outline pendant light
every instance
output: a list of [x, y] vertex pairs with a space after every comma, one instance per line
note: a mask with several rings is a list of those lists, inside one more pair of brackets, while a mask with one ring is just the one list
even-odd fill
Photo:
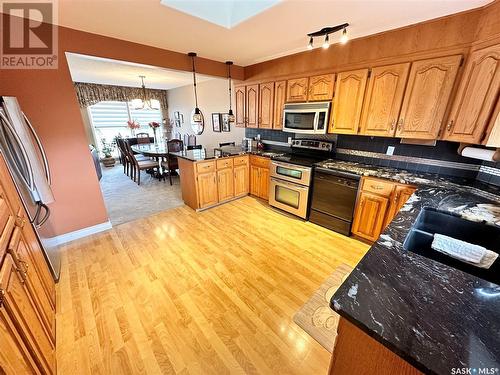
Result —
[[199, 107], [198, 109], [197, 94], [196, 76], [195, 65], [195, 58], [197, 54], [193, 52], [191, 52], [187, 54], [190, 56], [192, 61], [193, 83], [194, 89], [195, 103], [195, 107], [194, 111], [192, 115], [191, 121], [195, 123], [201, 123], [202, 121], [202, 117]]
[[231, 68], [232, 64], [233, 66], [233, 61], [226, 61], [226, 65], [228, 66], [228, 77], [229, 97], [229, 103], [228, 120], [230, 123], [235, 121], [235, 117], [232, 108], [232, 87]]
[[307, 50], [312, 50], [314, 47], [313, 43], [315, 37], [324, 37], [324, 41], [322, 45], [322, 49], [328, 49], [330, 45], [330, 40], [329, 35], [342, 30], [342, 34], [340, 39], [340, 43], [343, 44], [347, 43], [348, 39], [347, 31], [348, 23], [344, 23], [342, 24], [330, 27], [325, 27], [320, 30], [307, 34], [309, 41], [307, 45]]
[[139, 78], [141, 78], [142, 98], [138, 99], [133, 99], [131, 102], [133, 109], [138, 110], [159, 110], [160, 108], [160, 103], [158, 100], [154, 99], [148, 99], [147, 96], [146, 89], [144, 81], [145, 76], [140, 74]]
[[342, 44], [346, 44], [349, 38], [348, 37], [347, 32], [347, 28], [344, 28], [342, 34], [341, 38], [340, 39], [340, 43]]

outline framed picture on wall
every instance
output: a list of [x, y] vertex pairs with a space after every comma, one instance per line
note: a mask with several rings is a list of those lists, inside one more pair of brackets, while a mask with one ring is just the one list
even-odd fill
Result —
[[179, 111], [175, 111], [174, 114], [175, 121], [176, 120], [180, 120], [180, 113]]
[[179, 116], [180, 123], [183, 124], [184, 122], [184, 117], [182, 113], [180, 113]]
[[176, 119], [175, 122], [175, 126], [177, 127], [181, 127], [181, 123], [179, 119]]
[[230, 132], [230, 126], [229, 115], [228, 113], [224, 113], [223, 115], [222, 113], [222, 131], [226, 132]]
[[212, 117], [213, 131], [216, 132], [221, 132], [221, 114], [219, 113], [212, 113]]

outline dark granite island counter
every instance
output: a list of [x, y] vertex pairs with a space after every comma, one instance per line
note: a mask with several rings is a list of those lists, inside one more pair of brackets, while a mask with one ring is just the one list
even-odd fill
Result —
[[406, 172], [357, 164], [332, 161], [331, 167], [356, 173], [407, 182], [417, 185], [417, 190], [331, 299], [331, 307], [350, 322], [424, 373], [451, 374], [458, 369], [470, 368], [473, 374], [479, 374], [480, 368], [486, 374], [500, 374], [500, 286], [404, 249], [403, 242], [421, 210], [425, 207], [432, 207], [443, 212], [451, 212], [467, 219], [500, 226], [500, 197], [496, 188], [480, 184], [469, 184], [465, 181], [452, 180], [431, 175], [417, 175]]

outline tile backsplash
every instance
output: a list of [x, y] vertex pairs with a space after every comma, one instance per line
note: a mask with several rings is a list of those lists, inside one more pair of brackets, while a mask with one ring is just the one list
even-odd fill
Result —
[[[374, 137], [354, 135], [336, 135], [332, 134], [322, 135], [303, 135], [273, 130], [247, 128], [245, 132], [246, 137], [255, 137], [259, 133], [263, 141], [281, 142], [283, 144], [287, 143], [288, 137], [297, 138], [309, 138], [336, 141], [337, 159], [360, 162], [405, 169], [418, 172], [427, 172], [458, 177], [475, 178], [481, 181], [500, 186], [500, 163], [494, 163], [463, 157], [457, 153], [459, 144], [454, 142], [437, 141], [436, 146], [430, 146], [406, 144], [401, 144], [399, 138]], [[385, 154], [389, 146], [395, 147], [393, 156]]]

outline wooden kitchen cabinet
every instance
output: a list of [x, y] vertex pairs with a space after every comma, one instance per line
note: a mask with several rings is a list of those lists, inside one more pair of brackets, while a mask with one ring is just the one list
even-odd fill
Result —
[[308, 98], [307, 96], [307, 101], [327, 101], [332, 100], [334, 90], [335, 74], [326, 74], [324, 75], [313, 76], [309, 78]]
[[235, 123], [236, 127], [246, 127], [246, 86], [236, 86], [235, 89]]
[[287, 91], [286, 102], [303, 102], [307, 101], [309, 87], [308, 86], [309, 78], [305, 77], [301, 78], [291, 79], [287, 81]]
[[275, 82], [274, 93], [274, 105], [273, 120], [272, 129], [282, 129], [283, 125], [283, 114], [284, 106], [286, 99], [286, 88], [287, 82], [283, 80], [284, 81], [279, 81]]
[[269, 195], [269, 180], [270, 176], [269, 167], [269, 159], [267, 158], [251, 155], [250, 160], [250, 194], [268, 201]]
[[408, 199], [415, 191], [415, 187], [408, 185], [395, 183], [391, 181], [370, 177], [363, 177], [360, 184], [360, 189], [358, 195], [357, 204], [355, 210], [352, 231], [354, 235], [361, 237], [372, 242], [377, 240], [380, 234], [391, 221]]
[[500, 99], [497, 104], [491, 119], [490, 124], [488, 128], [486, 139], [484, 144], [489, 147], [495, 147], [500, 148]]
[[329, 133], [350, 134], [357, 134], [360, 123], [362, 107], [368, 75], [368, 69], [362, 69], [358, 70], [338, 73], [335, 91], [335, 96], [333, 100], [333, 105], [332, 114], [330, 118]]
[[257, 128], [259, 124], [258, 122], [259, 116], [259, 84], [254, 85], [246, 86], [246, 101], [245, 105], [246, 109], [246, 127], [253, 128]]
[[438, 138], [458, 70], [462, 58], [461, 54], [452, 56], [417, 61], [412, 64], [403, 103], [396, 130], [396, 137], [406, 138], [427, 139], [433, 140]]
[[[55, 374], [55, 348], [42, 323], [39, 318], [39, 314], [26, 285], [26, 277], [25, 272], [19, 272], [11, 256], [6, 254], [0, 272], [0, 297], [1, 301], [0, 306], [0, 320], [3, 322], [13, 322], [11, 331], [16, 330], [10, 334], [13, 341], [16, 334], [23, 338], [23, 343], [27, 348], [31, 358], [38, 368], [38, 372], [48, 374]], [[29, 359], [23, 365], [29, 366]], [[15, 354], [20, 355], [19, 351]]]
[[219, 203], [230, 199], [234, 197], [234, 176], [232, 166], [224, 169], [217, 171], [217, 179], [218, 201]]
[[199, 204], [199, 208], [203, 208], [214, 205], [218, 203], [217, 177], [217, 172], [210, 172], [208, 173], [202, 173], [197, 175], [198, 199]]
[[445, 140], [478, 144], [482, 141], [488, 126], [489, 120], [497, 102], [500, 88], [500, 43], [488, 48], [477, 50], [472, 52], [466, 64], [462, 78], [455, 99], [453, 103], [444, 134], [443, 139]]
[[259, 93], [258, 97], [259, 102], [258, 117], [258, 128], [265, 128], [270, 129], [273, 127], [274, 91], [274, 82], [267, 82], [269, 83], [259, 84]]
[[237, 157], [234, 158], [234, 196], [238, 197], [246, 195], [249, 193], [249, 158], [246, 154], [245, 156]]
[[377, 136], [394, 137], [396, 126], [401, 108], [409, 71], [410, 67], [410, 63], [403, 63], [394, 65], [377, 67], [372, 69], [364, 101], [362, 115], [360, 134], [364, 135]]

